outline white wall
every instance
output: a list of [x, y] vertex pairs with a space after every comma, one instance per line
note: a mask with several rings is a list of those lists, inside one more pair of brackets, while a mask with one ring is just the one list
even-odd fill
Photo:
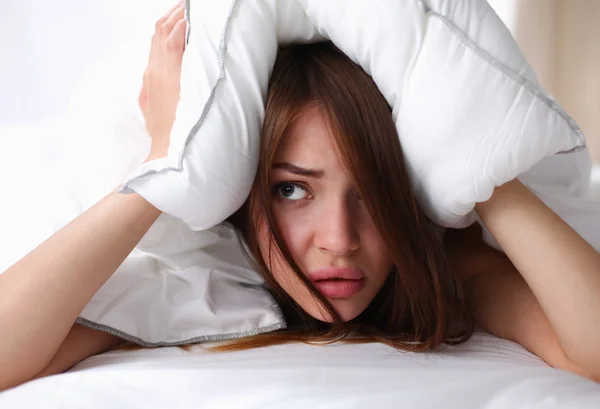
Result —
[[145, 28], [165, 12], [175, 0], [0, 0], [0, 125], [24, 124], [50, 117], [63, 111], [76, 81], [86, 69], [98, 56], [132, 35], [141, 27]]
[[[141, 28], [146, 29], [173, 4], [174, 0], [0, 0], [0, 125], [26, 124], [61, 113], [65, 108], [76, 81], [89, 66], [102, 54]], [[514, 27], [516, 17], [515, 6], [520, 0], [488, 0], [510, 29]]]

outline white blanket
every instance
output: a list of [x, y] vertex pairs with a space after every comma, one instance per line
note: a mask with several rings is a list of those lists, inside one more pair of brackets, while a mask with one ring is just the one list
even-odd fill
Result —
[[472, 340], [461, 346], [445, 348], [442, 352], [425, 354], [403, 353], [379, 344], [355, 345], [336, 344], [324, 347], [299, 344], [220, 354], [206, 353], [199, 346], [190, 353], [176, 348], [107, 353], [87, 359], [65, 374], [37, 380], [0, 394], [0, 407], [4, 409], [38, 408], [51, 409], [110, 409], [245, 408], [277, 409], [334, 408], [369, 408], [468, 409], [473, 408], [506, 409], [525, 408], [597, 409], [600, 402], [600, 384], [551, 368], [516, 344], [479, 332]]

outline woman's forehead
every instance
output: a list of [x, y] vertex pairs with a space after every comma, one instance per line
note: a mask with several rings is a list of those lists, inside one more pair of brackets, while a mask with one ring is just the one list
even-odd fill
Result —
[[291, 123], [283, 137], [275, 159], [274, 163], [283, 162], [287, 162], [301, 165], [297, 162], [313, 164], [321, 162], [322, 166], [337, 159], [337, 153], [334, 144], [334, 140], [327, 123], [324, 117], [318, 107], [310, 106], [303, 110], [298, 117]]

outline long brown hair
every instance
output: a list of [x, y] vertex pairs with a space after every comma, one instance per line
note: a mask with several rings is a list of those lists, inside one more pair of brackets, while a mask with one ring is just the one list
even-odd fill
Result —
[[[441, 343], [454, 344], [466, 341], [473, 333], [474, 323], [459, 282], [452, 272], [445, 254], [442, 241], [416, 201], [390, 108], [371, 77], [358, 65], [354, 63], [330, 42], [306, 45], [293, 45], [280, 49], [270, 81], [261, 143], [259, 167], [251, 193], [246, 203], [229, 221], [237, 227], [251, 252], [250, 257], [284, 312], [288, 329], [229, 342], [215, 348], [220, 351], [237, 350], [290, 342], [326, 343], [343, 340], [350, 342], [381, 342], [407, 351], [423, 351], [437, 348]], [[318, 106], [328, 123], [341, 161], [356, 185], [378, 230], [386, 243], [395, 265], [382, 289], [364, 312], [351, 322], [343, 322], [325, 297], [318, 292], [296, 264], [279, 231], [271, 206], [273, 195], [271, 170], [273, 161], [289, 126], [310, 103]], [[270, 266], [273, 252], [278, 252], [333, 319], [333, 323], [320, 322], [309, 315], [275, 282]], [[258, 220], [265, 221], [271, 234], [271, 250], [266, 260], [262, 257], [257, 237]]]

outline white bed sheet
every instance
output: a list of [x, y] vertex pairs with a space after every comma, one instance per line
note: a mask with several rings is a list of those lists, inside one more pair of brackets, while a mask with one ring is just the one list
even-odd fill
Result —
[[206, 353], [200, 346], [189, 352], [176, 348], [132, 351], [114, 351], [90, 358], [79, 364], [68, 373], [37, 380], [0, 394], [0, 407], [8, 409], [35, 408], [55, 409], [188, 408], [371, 408], [443, 408], [448, 409], [497, 408], [598, 408], [600, 404], [600, 384], [550, 367], [518, 345], [483, 333], [478, 333], [468, 343], [454, 347], [445, 347], [442, 352], [421, 354], [400, 352], [380, 344], [313, 346], [296, 344], [220, 354]]
[[[521, 408], [600, 408], [600, 385], [579, 377], [550, 368], [518, 345], [481, 333], [468, 343], [436, 354], [404, 354], [381, 345], [336, 345], [325, 347], [293, 345], [217, 355], [186, 352], [176, 348], [109, 353], [87, 359], [65, 374], [35, 381], [0, 395], [0, 409], [43, 408], [205, 408], [363, 408]], [[21, 231], [21, 237], [0, 236], [5, 255], [0, 258], [1, 272], [30, 250], [33, 242], [41, 242], [55, 226], [46, 226], [44, 213], [55, 211], [49, 205], [59, 205], [57, 186], [59, 175], [31, 164], [61, 163], [66, 158], [61, 154], [71, 132], [63, 119], [36, 126], [0, 129], [0, 139], [6, 143], [0, 153], [0, 161], [4, 191], [21, 199], [17, 201], [0, 201], [0, 224], [10, 231]], [[592, 195], [600, 195], [600, 169], [596, 168], [592, 176]], [[28, 189], [29, 182], [40, 185], [40, 177], [48, 182], [43, 190]]]
[[[65, 374], [38, 380], [0, 394], [0, 409], [44, 408], [204, 408], [440, 408], [596, 408], [600, 408], [600, 384], [551, 368], [516, 344], [481, 333], [467, 344], [434, 354], [405, 354], [381, 345], [335, 345], [324, 347], [293, 345], [217, 355], [200, 353], [199, 347], [192, 354], [176, 348], [109, 353], [87, 359]], [[21, 200], [0, 202], [0, 224], [8, 231], [20, 231], [22, 236], [0, 236], [4, 255], [0, 259], [0, 272], [24, 255], [34, 243], [41, 242], [56, 226], [47, 226], [47, 212], [53, 212], [61, 204], [59, 176], [47, 168], [31, 165], [64, 163], [64, 144], [72, 144], [72, 126], [64, 118], [38, 125], [14, 128], [0, 128], [0, 138], [6, 149], [0, 150], [0, 167], [5, 194], [18, 195]], [[593, 170], [591, 194], [600, 197], [600, 167]], [[47, 182], [42, 190], [28, 189], [29, 183], [40, 186], [40, 177]], [[102, 169], [100, 160], [91, 167]]]

